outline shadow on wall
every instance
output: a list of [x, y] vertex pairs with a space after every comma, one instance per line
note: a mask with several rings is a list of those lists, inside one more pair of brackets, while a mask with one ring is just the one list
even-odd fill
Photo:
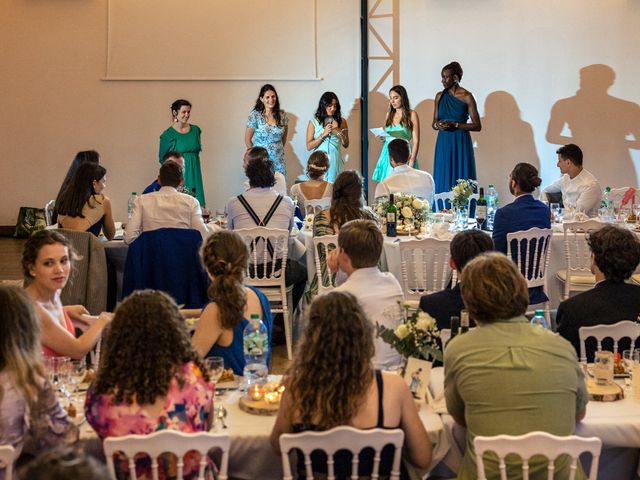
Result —
[[[297, 177], [305, 171], [306, 163], [306, 157], [303, 165], [292, 146], [291, 140], [296, 136], [299, 119], [298, 117], [290, 112], [286, 112], [289, 120], [288, 125], [287, 141], [284, 146], [284, 156], [286, 164], [287, 175], [286, 175], [288, 187], [289, 188], [294, 184]], [[305, 126], [304, 134], [306, 137], [306, 124]]]
[[347, 121], [349, 140], [349, 147], [345, 149], [342, 149], [343, 160], [345, 160], [345, 165], [343, 165], [343, 170], [347, 170], [354, 169], [360, 172], [361, 168], [360, 156], [358, 155], [361, 136], [360, 129], [360, 98], [356, 96], [353, 100], [348, 110], [346, 108], [346, 103], [341, 102], [342, 117]]
[[635, 169], [629, 149], [640, 149], [640, 106], [635, 103], [611, 96], [608, 91], [615, 81], [615, 72], [611, 67], [601, 64], [593, 64], [580, 69], [580, 87], [575, 96], [557, 101], [552, 108], [546, 136], [547, 141], [553, 144], [562, 145], [569, 143], [577, 144], [584, 152], [584, 167], [595, 175], [603, 188], [607, 185], [614, 187], [633, 186], [638, 185], [638, 173]]
[[437, 136], [437, 132], [432, 128], [433, 118], [433, 112], [435, 105], [434, 99], [426, 99], [421, 102], [414, 108], [420, 120], [420, 148], [418, 153], [418, 157], [420, 169], [428, 172], [433, 176], [433, 164], [435, 147]]
[[507, 175], [518, 162], [528, 162], [540, 170], [540, 163], [535, 144], [532, 126], [521, 119], [521, 113], [518, 105], [513, 95], [505, 91], [496, 91], [489, 94], [485, 100], [484, 109], [485, 114], [481, 119], [483, 129], [479, 132], [473, 132], [472, 136], [476, 143], [475, 156], [479, 185], [485, 187], [492, 183], [498, 191], [501, 205], [511, 202], [513, 198], [509, 193]]

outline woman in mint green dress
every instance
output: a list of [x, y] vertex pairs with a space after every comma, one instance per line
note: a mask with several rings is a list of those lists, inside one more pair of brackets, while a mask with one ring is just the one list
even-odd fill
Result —
[[159, 158], [160, 163], [163, 163], [163, 157], [169, 151], [177, 151], [181, 153], [185, 161], [184, 186], [190, 193], [195, 189], [196, 197], [203, 207], [205, 204], [205, 199], [202, 178], [199, 154], [202, 149], [201, 142], [201, 129], [196, 125], [188, 124], [191, 108], [191, 103], [183, 99], [175, 101], [171, 106], [173, 121], [173, 125], [163, 132], [160, 137]]
[[341, 147], [347, 148], [349, 146], [348, 127], [346, 119], [342, 118], [340, 103], [335, 93], [331, 92], [326, 92], [321, 96], [316, 113], [308, 125], [306, 139], [306, 146], [309, 151], [322, 151], [328, 154], [329, 160], [329, 169], [326, 175], [326, 181], [333, 183], [338, 174], [344, 170], [344, 162], [341, 151]]
[[390, 103], [389, 110], [386, 117], [385, 130], [390, 136], [386, 137], [372, 177], [373, 181], [380, 182], [390, 174], [393, 169], [389, 163], [388, 144], [395, 138], [400, 138], [409, 142], [411, 146], [411, 153], [409, 161], [409, 165], [416, 169], [419, 167], [417, 157], [420, 142], [419, 125], [419, 119], [417, 113], [410, 108], [410, 104], [406, 90], [402, 85], [396, 85], [391, 88], [389, 93]]

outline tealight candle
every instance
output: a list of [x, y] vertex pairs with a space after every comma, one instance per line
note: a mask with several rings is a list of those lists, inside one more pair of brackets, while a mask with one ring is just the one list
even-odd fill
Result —
[[258, 401], [262, 399], [264, 395], [262, 388], [258, 385], [252, 385], [248, 390], [248, 394], [251, 399], [255, 401]]
[[270, 404], [274, 404], [279, 403], [280, 399], [280, 394], [276, 391], [271, 391], [273, 392], [268, 392], [264, 394], [264, 399], [266, 403]]

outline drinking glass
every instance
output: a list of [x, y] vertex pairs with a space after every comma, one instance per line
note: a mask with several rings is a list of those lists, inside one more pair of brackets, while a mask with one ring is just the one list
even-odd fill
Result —
[[593, 369], [593, 374], [597, 384], [602, 385], [609, 385], [613, 383], [613, 368], [614, 360], [613, 353], [608, 351], [598, 351], [595, 355], [595, 361]]
[[204, 360], [210, 376], [213, 382], [217, 383], [224, 371], [224, 361], [223, 357], [217, 356], [212, 356], [214, 357], [209, 357]]
[[559, 203], [550, 203], [549, 206], [551, 213], [553, 213], [555, 223], [561, 223], [561, 219], [559, 222], [558, 218], [559, 214], [561, 216], [559, 213], [560, 207]]
[[211, 216], [211, 212], [205, 207], [203, 207], [202, 210], [202, 217], [205, 224], [208, 223], [209, 223]]
[[251, 385], [256, 384], [263, 384], [267, 382], [268, 376], [268, 370], [267, 366], [261, 363], [252, 363], [246, 365], [243, 371], [244, 381], [244, 390], [248, 389]]
[[72, 395], [78, 392], [79, 386], [83, 381], [86, 375], [86, 364], [84, 359], [80, 360], [72, 360], [70, 363], [70, 368], [69, 383], [71, 390], [70, 392]]

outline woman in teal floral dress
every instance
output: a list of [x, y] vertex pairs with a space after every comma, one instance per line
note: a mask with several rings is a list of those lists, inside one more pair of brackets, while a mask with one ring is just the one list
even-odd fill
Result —
[[[148, 434], [168, 428], [188, 433], [208, 431], [211, 425], [214, 387], [198, 354], [194, 351], [183, 319], [174, 301], [164, 293], [146, 290], [132, 293], [117, 309], [110, 329], [96, 381], [88, 392], [85, 406], [86, 418], [101, 439], [132, 434]], [[185, 478], [197, 478], [199, 464], [198, 453], [190, 452], [184, 457]], [[175, 476], [176, 462], [169, 456], [161, 456], [161, 479]], [[136, 459], [137, 476], [145, 475], [151, 479], [151, 464], [149, 458]], [[126, 460], [119, 457], [116, 466], [121, 473], [128, 470]]]
[[284, 146], [287, 140], [288, 126], [288, 118], [285, 112], [281, 110], [278, 97], [275, 88], [269, 84], [264, 84], [261, 89], [254, 108], [250, 113], [246, 124], [245, 141], [247, 148], [258, 146], [265, 148], [274, 164], [275, 170], [286, 176], [286, 164], [284, 156]]

